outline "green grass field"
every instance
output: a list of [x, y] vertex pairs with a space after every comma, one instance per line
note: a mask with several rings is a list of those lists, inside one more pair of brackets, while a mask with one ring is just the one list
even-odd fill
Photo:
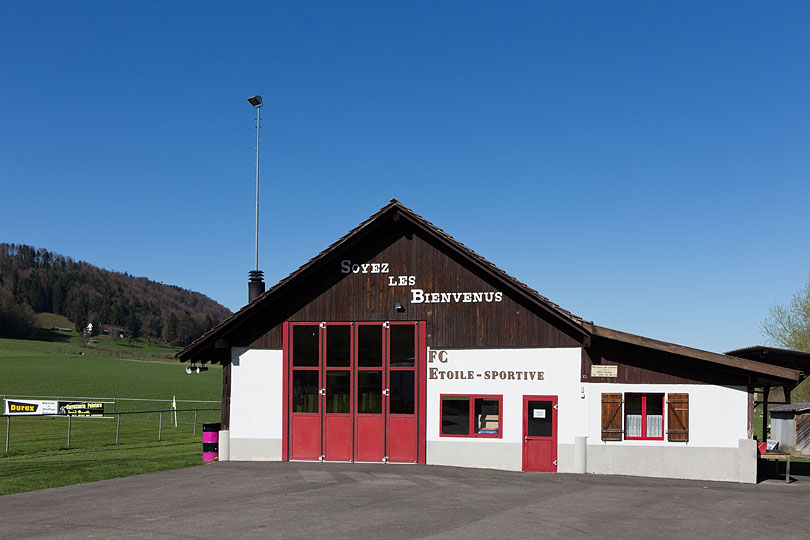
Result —
[[151, 353], [135, 350], [128, 354], [121, 353], [118, 349], [95, 347], [84, 347], [77, 344], [26, 340], [0, 339], [0, 394], [55, 396], [126, 397], [156, 399], [171, 399], [173, 395], [178, 399], [215, 400], [221, 398], [221, 371], [215, 365], [207, 372], [191, 375], [186, 374], [183, 365], [174, 360], [152, 358]]
[[[107, 398], [105, 413], [169, 409], [172, 397], [178, 399], [178, 409], [220, 408], [217, 403], [201, 403], [201, 401], [218, 401], [221, 396], [221, 368], [215, 366], [200, 374], [186, 375], [183, 365], [171, 359], [175, 349], [163, 345], [110, 340], [105, 337], [88, 346], [80, 336], [56, 336], [50, 341], [0, 339], [0, 396], [59, 398]], [[178, 412], [177, 417], [178, 427], [173, 427], [170, 413], [164, 413], [161, 427], [159, 413], [121, 415], [116, 446], [116, 418], [72, 418], [70, 422], [70, 445], [68, 449], [68, 419], [64, 417], [16, 417], [0, 420], [0, 494], [5, 494], [193, 465], [201, 463], [201, 428], [194, 425], [194, 412]], [[219, 421], [219, 410], [197, 413], [197, 422]], [[5, 452], [6, 428], [9, 432], [9, 452]], [[156, 401], [132, 401], [120, 398], [138, 398]]]

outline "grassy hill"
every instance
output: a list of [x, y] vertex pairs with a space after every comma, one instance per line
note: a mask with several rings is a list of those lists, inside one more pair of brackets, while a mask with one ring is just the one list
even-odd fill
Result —
[[142, 336], [165, 341], [180, 346], [188, 344], [230, 314], [229, 310], [205, 295], [176, 286], [156, 282], [148, 279], [105, 269], [33, 246], [0, 243], [0, 337], [42, 339], [38, 333], [32, 332], [36, 313], [52, 313], [62, 315], [61, 319], [49, 318], [50, 325], [82, 331], [91, 323], [96, 330], [101, 326], [115, 327], [117, 332], [136, 338]]
[[[75, 351], [77, 355], [82, 353], [100, 357], [137, 359], [146, 360], [161, 360], [174, 362], [174, 354], [181, 349], [154, 338], [118, 339], [109, 335], [97, 335], [90, 338], [80, 335], [71, 328], [72, 324], [65, 316], [49, 313], [41, 313], [36, 315], [37, 327], [34, 333], [36, 338], [33, 342], [59, 343], [68, 346], [66, 350]], [[44, 345], [38, 345], [48, 350], [53, 350]]]

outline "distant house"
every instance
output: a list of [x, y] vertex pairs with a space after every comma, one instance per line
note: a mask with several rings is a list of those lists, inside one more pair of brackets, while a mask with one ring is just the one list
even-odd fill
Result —
[[117, 338], [122, 339], [126, 337], [126, 329], [122, 327], [118, 326], [103, 324], [99, 324], [99, 333], [106, 335], [110, 335]]

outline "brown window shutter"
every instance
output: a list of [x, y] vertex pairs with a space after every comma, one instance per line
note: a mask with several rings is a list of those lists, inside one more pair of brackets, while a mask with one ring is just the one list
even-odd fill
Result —
[[601, 404], [601, 437], [603, 441], [621, 441], [623, 433], [622, 426], [622, 393], [603, 393]]
[[688, 442], [689, 428], [689, 403], [688, 394], [682, 393], [673, 393], [667, 395], [667, 405], [668, 413], [667, 422], [668, 428], [667, 433], [669, 442]]

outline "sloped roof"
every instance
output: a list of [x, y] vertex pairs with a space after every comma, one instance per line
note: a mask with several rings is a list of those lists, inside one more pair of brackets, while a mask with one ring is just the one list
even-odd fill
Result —
[[[589, 332], [582, 326], [583, 319], [564, 309], [524, 283], [507, 273], [407, 207], [396, 199], [392, 199], [388, 204], [304, 264], [282, 280], [179, 352], [176, 357], [183, 361], [187, 361], [210, 349], [216, 340], [221, 338], [242, 321], [246, 320], [279, 291], [303, 274], [312, 269], [331, 254], [341, 249], [349, 247], [377, 225], [391, 218], [396, 221], [405, 220], [440, 242], [446, 247], [462, 256], [469, 262], [496, 278], [510, 290], [522, 296], [584, 336]], [[198, 361], [206, 362], [210, 360], [202, 358]]]
[[723, 354], [737, 357], [753, 359], [772, 364], [798, 369], [810, 374], [810, 353], [796, 350], [756, 345], [729, 351]]
[[583, 323], [594, 337], [631, 345], [653, 351], [671, 354], [698, 360], [723, 368], [745, 371], [767, 380], [788, 382], [802, 380], [803, 372], [792, 367], [762, 360], [758, 358], [750, 358], [743, 356], [737, 356], [730, 353], [721, 354], [653, 339], [587, 323]]
[[776, 412], [794, 412], [799, 413], [804, 412], [810, 410], [810, 402], [805, 401], [793, 404], [789, 404], [773, 407], [769, 409], [771, 413]]
[[583, 340], [592, 338], [614, 341], [649, 350], [669, 353], [702, 361], [721, 369], [731, 369], [747, 371], [757, 376], [784, 381], [798, 381], [803, 377], [801, 371], [791, 367], [744, 356], [738, 357], [732, 353], [720, 354], [660, 341], [599, 326], [578, 316], [563, 308], [507, 273], [401, 203], [393, 198], [388, 204], [255, 299], [176, 354], [181, 361], [216, 362], [229, 345], [226, 341], [229, 334], [261, 310], [277, 294], [298, 278], [314, 270], [332, 254], [349, 247], [362, 240], [365, 235], [390, 219], [407, 222], [468, 262], [498, 280], [508, 290], [553, 316], [569, 328], [583, 336]]

